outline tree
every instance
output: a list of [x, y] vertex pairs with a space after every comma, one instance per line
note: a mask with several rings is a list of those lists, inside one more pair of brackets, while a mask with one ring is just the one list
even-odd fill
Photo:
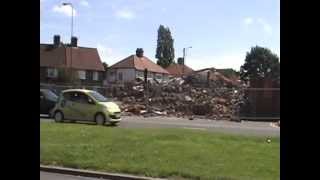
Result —
[[156, 53], [155, 57], [158, 59], [157, 64], [165, 68], [172, 64], [174, 60], [174, 47], [173, 45], [174, 41], [171, 35], [170, 29], [167, 26], [167, 28], [162, 25], [160, 25], [158, 30], [158, 34], [157, 45]]
[[240, 79], [246, 82], [250, 81], [252, 79], [261, 79], [270, 78], [276, 81], [280, 81], [280, 65], [279, 58], [276, 54], [272, 53], [269, 49], [257, 46], [253, 47], [252, 47], [250, 52], [247, 52], [244, 65], [241, 66], [240, 71]]

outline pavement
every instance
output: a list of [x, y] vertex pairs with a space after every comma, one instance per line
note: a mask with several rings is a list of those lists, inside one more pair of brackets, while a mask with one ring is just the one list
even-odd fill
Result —
[[[219, 132], [231, 134], [251, 135], [264, 136], [280, 136], [280, 128], [278, 127], [272, 126], [272, 123], [268, 122], [247, 121], [237, 122], [222, 120], [218, 120], [198, 119], [190, 120], [181, 118], [171, 117], [147, 117], [147, 118], [139, 116], [123, 116], [121, 121], [118, 126], [120, 128], [178, 128], [198, 130], [205, 131], [215, 132]], [[53, 122], [53, 119], [47, 118], [40, 118], [40, 121], [48, 121]], [[91, 123], [85, 122], [85, 124], [93, 124]]]
[[40, 180], [106, 180], [108, 179], [94, 178], [86, 177], [70, 175], [65, 174], [53, 173], [40, 171]]

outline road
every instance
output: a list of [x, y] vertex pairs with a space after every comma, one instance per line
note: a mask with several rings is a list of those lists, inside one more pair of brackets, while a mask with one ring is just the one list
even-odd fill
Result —
[[55, 173], [51, 173], [40, 171], [40, 180], [105, 180], [107, 179], [95, 178], [83, 177], [79, 176], [67, 175]]
[[[214, 120], [198, 119], [190, 120], [181, 118], [169, 117], [150, 117], [146, 118], [137, 116], [123, 116], [121, 121], [119, 125], [120, 128], [179, 128], [199, 130], [207, 131], [228, 133], [235, 134], [251, 135], [268, 136], [280, 136], [280, 127], [272, 127], [269, 122], [264, 122], [242, 121], [241, 123], [237, 122], [225, 121], [226, 120], [220, 121]], [[41, 121], [53, 121], [53, 119], [44, 118], [40, 118]]]

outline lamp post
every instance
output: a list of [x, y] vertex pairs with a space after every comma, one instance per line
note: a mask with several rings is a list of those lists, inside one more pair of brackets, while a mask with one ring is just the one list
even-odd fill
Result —
[[185, 48], [183, 48], [183, 75], [184, 73], [184, 67], [186, 54], [186, 50], [190, 48], [192, 48], [192, 46]]
[[73, 75], [72, 60], [72, 55], [73, 57], [72, 52], [72, 44], [71, 40], [72, 42], [73, 32], [73, 25], [74, 11], [74, 7], [72, 3], [68, 2], [69, 3], [62, 3], [63, 6], [70, 6], [71, 8], [71, 14], [72, 12], [71, 21], [71, 31], [70, 46], [71, 46], [70, 53], [70, 58], [71, 64], [70, 68], [71, 72], [71, 81], [73, 84]]

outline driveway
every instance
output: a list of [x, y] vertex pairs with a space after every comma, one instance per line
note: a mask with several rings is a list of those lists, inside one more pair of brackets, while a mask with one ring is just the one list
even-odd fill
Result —
[[[280, 128], [271, 126], [269, 122], [262, 122], [244, 121], [240, 122], [242, 123], [223, 120], [219, 121], [220, 120], [216, 120], [198, 119], [190, 120], [181, 118], [171, 117], [150, 117], [146, 118], [137, 116], [123, 116], [121, 121], [119, 125], [120, 128], [179, 128], [199, 130], [206, 131], [219, 132], [235, 134], [249, 135], [270, 136], [280, 136]], [[42, 121], [54, 121], [51, 119], [39, 118]]]

